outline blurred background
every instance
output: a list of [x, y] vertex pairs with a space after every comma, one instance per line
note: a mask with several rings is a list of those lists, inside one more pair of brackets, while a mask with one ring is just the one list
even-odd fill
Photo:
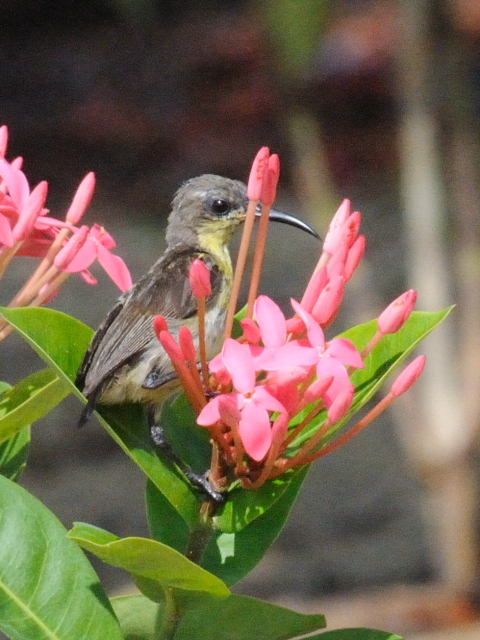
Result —
[[[367, 235], [367, 255], [350, 288], [334, 333], [377, 316], [385, 305], [409, 287], [418, 289], [420, 310], [437, 310], [456, 302], [452, 317], [421, 347], [429, 362], [423, 381], [392, 412], [343, 448], [315, 464], [284, 532], [262, 563], [236, 590], [305, 611], [326, 612], [329, 627], [372, 626], [418, 638], [477, 638], [480, 582], [478, 550], [480, 298], [479, 193], [480, 147], [480, 2], [474, 0], [253, 0], [63, 0], [2, 0], [0, 18], [0, 123], [9, 125], [9, 160], [21, 154], [30, 184], [49, 181], [48, 207], [60, 218], [83, 175], [94, 170], [98, 185], [85, 222], [104, 224], [137, 280], [164, 250], [164, 228], [172, 196], [183, 180], [206, 172], [245, 180], [256, 151], [265, 144], [281, 156], [282, 172], [277, 208], [302, 216], [324, 235], [330, 219], [344, 196], [363, 213], [362, 231]], [[74, 430], [81, 406], [71, 398], [34, 428], [31, 461], [22, 483], [49, 506], [68, 528], [74, 520], [87, 521], [121, 535], [147, 535], [143, 503], [144, 478], [94, 421], [81, 431]], [[313, 237], [285, 228], [272, 228], [261, 290], [287, 305], [290, 297], [300, 297], [320, 250]], [[104, 274], [96, 273], [101, 283], [95, 289], [73, 277], [52, 304], [96, 328], [119, 294]], [[14, 384], [38, 365], [30, 349], [13, 334], [1, 347], [0, 378]], [[33, 267], [28, 259], [18, 259], [1, 284], [0, 303], [7, 303]], [[110, 593], [125, 587], [126, 576], [112, 568], [94, 564]]]

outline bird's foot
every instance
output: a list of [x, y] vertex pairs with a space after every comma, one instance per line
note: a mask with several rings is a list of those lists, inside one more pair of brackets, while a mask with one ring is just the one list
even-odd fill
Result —
[[166, 439], [164, 431], [162, 427], [158, 425], [153, 425], [150, 429], [152, 441], [158, 446], [173, 463], [176, 464], [183, 473], [194, 486], [218, 504], [223, 504], [226, 498], [225, 494], [215, 490], [208, 479], [209, 471], [204, 474], [200, 474], [195, 472], [180, 459]]

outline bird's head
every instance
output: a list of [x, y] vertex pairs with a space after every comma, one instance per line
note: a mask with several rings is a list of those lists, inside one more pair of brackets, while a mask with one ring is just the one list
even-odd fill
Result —
[[[242, 182], [210, 174], [206, 174], [186, 181], [178, 190], [172, 202], [172, 211], [169, 218], [166, 236], [168, 245], [185, 244], [197, 246], [214, 253], [228, 244], [233, 234], [245, 220], [248, 203], [247, 186]], [[310, 226], [293, 216], [271, 209], [270, 219], [286, 223], [304, 230], [318, 238], [317, 234]], [[258, 217], [261, 211], [260, 207], [257, 212]]]

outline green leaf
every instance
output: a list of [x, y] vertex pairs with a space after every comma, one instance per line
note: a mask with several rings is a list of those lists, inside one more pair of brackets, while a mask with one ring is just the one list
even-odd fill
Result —
[[206, 594], [176, 592], [175, 597], [180, 603], [179, 611], [183, 614], [175, 635], [175, 640], [190, 640], [194, 638], [211, 638], [217, 640], [253, 640], [289, 640], [325, 627], [325, 619], [323, 615], [310, 615], [300, 614], [285, 608], [252, 598], [233, 594], [222, 600]]
[[[135, 537], [120, 539], [102, 530], [80, 522], [68, 533], [68, 537], [72, 539], [105, 562], [124, 569], [130, 573], [135, 579], [142, 578], [157, 584], [161, 589], [170, 588], [204, 591], [223, 597], [229, 594], [229, 589], [221, 580], [192, 562], [175, 550], [157, 541], [145, 538]], [[143, 586], [143, 580], [136, 583]]]
[[111, 599], [111, 604], [119, 621], [125, 640], [157, 640], [162, 637], [159, 633], [163, 626], [165, 615], [165, 607], [164, 603], [159, 604], [142, 595], [130, 595], [117, 597]]
[[213, 573], [223, 580], [230, 586], [238, 582], [244, 577], [258, 564], [280, 533], [285, 523], [308, 471], [309, 467], [305, 466], [294, 475], [280, 498], [267, 509], [263, 515], [255, 519], [239, 531], [232, 533], [216, 532], [206, 549], [200, 564], [204, 568]]
[[66, 538], [66, 530], [50, 511], [34, 497], [19, 486], [0, 476], [0, 630], [15, 640], [103, 640], [121, 640], [123, 637], [113, 611], [93, 569], [80, 549], [71, 541]]
[[148, 479], [146, 489], [146, 501], [147, 517], [150, 533], [154, 539], [175, 549], [180, 553], [184, 554], [187, 548], [190, 533], [190, 529], [177, 510], [173, 508], [171, 504], [152, 482]]
[[364, 628], [349, 628], [347, 629], [339, 629], [312, 636], [309, 636], [309, 640], [402, 640], [401, 636], [383, 631]]
[[28, 425], [46, 415], [70, 393], [68, 385], [60, 379], [52, 369], [46, 369], [29, 376], [0, 396], [0, 443], [6, 441]]
[[67, 376], [69, 380], [74, 381], [85, 352], [89, 345], [94, 332], [83, 323], [61, 312], [46, 308], [0, 308], [0, 312], [15, 328], [34, 349], [44, 361], [54, 369], [60, 377]]
[[241, 488], [235, 489], [230, 492], [228, 501], [218, 515], [214, 517], [215, 524], [222, 531], [226, 533], [233, 533], [239, 531], [257, 518], [265, 514], [268, 509], [286, 492], [290, 484], [298, 474], [302, 473], [301, 467], [296, 469], [289, 471], [278, 477], [267, 482], [255, 491], [245, 490]]
[[[101, 405], [97, 414], [101, 423], [119, 445], [164, 494], [172, 505], [192, 528], [198, 524], [200, 500], [196, 491], [174, 465], [163, 457], [153, 445], [142, 409], [137, 405], [124, 405], [111, 407]], [[73, 383], [85, 352], [90, 343], [93, 333], [91, 329], [76, 319], [57, 311], [44, 308], [32, 308], [10, 309], [0, 308], [0, 311], [34, 349], [46, 363], [54, 369], [72, 393], [85, 402], [85, 398]]]
[[[25, 467], [29, 452], [30, 436], [30, 426], [25, 427], [14, 436], [0, 445], [0, 474], [15, 482], [19, 480]], [[9, 391], [12, 387], [7, 383], [0, 381], [0, 404], [4, 394]]]
[[12, 481], [17, 482], [20, 478], [26, 465], [29, 451], [30, 439], [30, 427], [25, 427], [14, 436], [0, 445], [0, 474]]
[[[325, 627], [325, 619], [323, 615], [305, 615], [252, 598], [233, 594], [223, 599], [210, 595], [176, 590], [173, 594], [178, 606], [176, 614], [179, 620], [176, 630], [168, 637], [174, 640], [191, 640], [195, 638], [202, 638], [218, 640], [289, 640]], [[165, 605], [152, 603], [143, 596], [126, 596], [112, 599], [112, 604], [121, 624], [126, 640], [154, 640], [159, 637], [158, 630], [165, 615]]]

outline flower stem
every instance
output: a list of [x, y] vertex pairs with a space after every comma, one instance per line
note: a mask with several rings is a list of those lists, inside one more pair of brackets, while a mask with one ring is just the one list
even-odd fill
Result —
[[255, 250], [253, 267], [249, 293], [248, 297], [247, 316], [248, 318], [252, 318], [254, 305], [257, 295], [261, 274], [267, 236], [270, 210], [272, 206], [264, 204], [262, 209], [256, 246]]
[[236, 264], [229, 306], [227, 311], [227, 315], [224, 339], [231, 337], [235, 313], [243, 275], [245, 268], [246, 261], [255, 219], [255, 215], [258, 203], [257, 201], [250, 201], [247, 210], [243, 233]]

